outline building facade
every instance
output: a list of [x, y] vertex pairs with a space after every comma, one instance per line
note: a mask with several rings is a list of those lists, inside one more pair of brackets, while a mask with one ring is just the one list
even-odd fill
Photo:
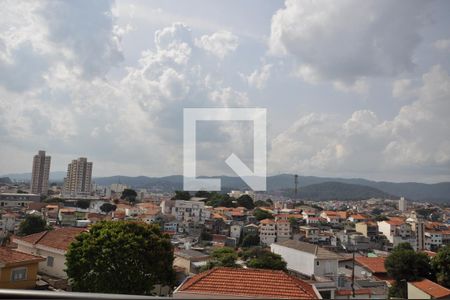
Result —
[[64, 196], [78, 197], [81, 196], [88, 196], [91, 191], [91, 184], [93, 163], [86, 160], [88, 159], [83, 157], [72, 161], [68, 166], [67, 175], [64, 181], [64, 188], [63, 192]]
[[32, 194], [48, 195], [48, 185], [49, 175], [50, 169], [51, 157], [46, 155], [45, 151], [40, 150], [38, 154], [34, 156], [33, 160], [32, 171], [31, 183], [30, 188]]

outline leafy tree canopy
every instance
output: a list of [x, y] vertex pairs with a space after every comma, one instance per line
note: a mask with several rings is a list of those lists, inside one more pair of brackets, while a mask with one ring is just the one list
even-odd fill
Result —
[[100, 210], [103, 212], [108, 213], [112, 211], [115, 211], [117, 207], [116, 205], [109, 203], [104, 203], [100, 206]]
[[25, 219], [19, 226], [19, 235], [27, 235], [36, 233], [44, 231], [50, 229], [47, 225], [45, 220], [41, 217], [37, 215], [27, 215]]
[[171, 200], [190, 200], [191, 196], [191, 194], [187, 191], [175, 191], [175, 196], [171, 198], [173, 199]]
[[249, 234], [245, 235], [242, 241], [241, 247], [248, 247], [257, 246], [260, 244], [260, 240], [259, 235], [255, 234]]
[[248, 209], [252, 209], [256, 206], [255, 205], [252, 198], [248, 195], [245, 194], [241, 196], [237, 199], [237, 203], [239, 207], [240, 206], [244, 207]]
[[169, 236], [162, 234], [158, 225], [133, 222], [117, 221], [102, 221], [92, 226], [88, 232], [81, 233], [70, 246], [66, 256], [67, 274], [71, 280], [74, 291], [102, 293], [139, 294], [151, 295], [155, 284], [159, 284], [173, 286], [175, 275], [173, 268], [173, 250]]
[[447, 246], [440, 248], [436, 256], [432, 259], [431, 264], [432, 262], [432, 267], [436, 275], [436, 279], [438, 283], [448, 288], [450, 288], [450, 245], [447, 245]]
[[253, 213], [254, 217], [259, 221], [265, 219], [272, 219], [274, 218], [272, 214], [269, 212], [258, 208], [253, 211]]
[[263, 251], [265, 252], [254, 258], [250, 259], [248, 263], [247, 264], [248, 267], [255, 268], [265, 269], [280, 270], [286, 270], [286, 263], [282, 258], [280, 255], [267, 251]]

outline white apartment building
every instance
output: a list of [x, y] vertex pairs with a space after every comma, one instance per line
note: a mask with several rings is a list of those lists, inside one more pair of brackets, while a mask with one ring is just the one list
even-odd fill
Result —
[[93, 162], [88, 162], [86, 158], [81, 157], [81, 158], [72, 161], [68, 166], [67, 175], [64, 180], [64, 184], [63, 195], [66, 196], [76, 197], [83, 196], [88, 196], [91, 191], [91, 185]]
[[378, 224], [379, 231], [387, 238], [392, 245], [394, 247], [401, 243], [406, 243], [404, 242], [410, 243], [414, 250], [417, 250], [417, 242], [415, 234], [412, 230], [411, 225], [402, 220], [396, 219], [392, 219], [385, 221], [379, 221]]
[[292, 236], [292, 229], [289, 221], [285, 220], [277, 220], [276, 222], [277, 238], [277, 242], [281, 242], [290, 239]]
[[442, 231], [430, 230], [425, 230], [425, 249], [428, 250], [432, 251], [436, 251], [442, 246], [443, 242], [443, 233]]
[[403, 197], [402, 196], [399, 200], [399, 210], [403, 212], [407, 210], [407, 202], [405, 198]]
[[260, 221], [259, 227], [259, 231], [260, 243], [264, 245], [270, 245], [276, 241], [277, 230], [276, 229], [276, 222], [273, 220], [269, 219], [265, 219]]
[[49, 175], [50, 169], [51, 157], [46, 155], [45, 151], [40, 150], [42, 151], [38, 151], [38, 154], [34, 156], [33, 161], [32, 170], [31, 185], [30, 187], [32, 194], [48, 195], [48, 185]]
[[172, 214], [178, 221], [199, 223], [203, 224], [206, 220], [210, 218], [211, 212], [205, 208], [205, 203], [201, 201], [179, 200], [175, 200], [175, 204], [172, 208]]

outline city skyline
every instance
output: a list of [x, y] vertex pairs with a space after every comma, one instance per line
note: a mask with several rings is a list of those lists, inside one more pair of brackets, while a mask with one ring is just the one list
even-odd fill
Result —
[[[99, 1], [96, 5], [79, 2], [5, 2], [0, 27], [0, 132], [2, 139], [1, 156], [15, 158], [0, 160], [0, 174], [29, 172], [29, 159], [39, 148], [45, 148], [52, 155], [52, 170], [61, 172], [73, 157], [88, 157], [97, 164], [93, 176], [128, 175], [166, 176], [182, 173], [182, 114], [185, 107], [267, 107], [268, 175], [287, 173], [305, 175], [393, 181], [439, 182], [450, 181], [450, 136], [449, 132], [450, 94], [450, 38], [449, 1], [377, 1], [358, 6], [352, 1], [334, 3], [318, 2], [274, 1], [262, 4], [253, 0], [243, 4], [200, 1], [180, 4], [172, 1]], [[251, 168], [252, 128], [245, 123], [198, 125], [198, 175], [235, 175], [223, 161], [234, 151]], [[61, 18], [70, 12], [70, 18]]]

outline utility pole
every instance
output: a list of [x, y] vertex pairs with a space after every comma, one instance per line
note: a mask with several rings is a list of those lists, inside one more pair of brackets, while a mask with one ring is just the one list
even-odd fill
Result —
[[297, 200], [298, 186], [298, 176], [296, 173], [294, 176], [294, 186], [295, 184], [294, 195]]

